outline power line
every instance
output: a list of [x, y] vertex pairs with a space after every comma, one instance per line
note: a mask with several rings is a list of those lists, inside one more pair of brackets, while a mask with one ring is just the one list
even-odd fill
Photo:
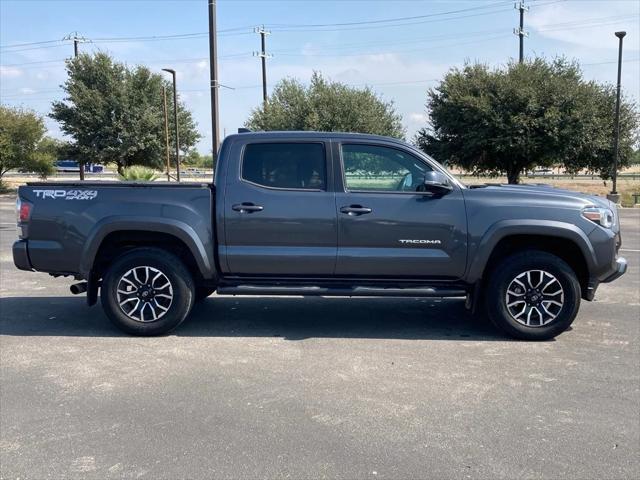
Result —
[[[503, 29], [489, 29], [463, 33], [455, 32], [418, 38], [409, 39], [397, 42], [382, 41], [376, 42], [361, 42], [348, 44], [342, 43], [338, 44], [339, 45], [326, 43], [315, 44], [314, 47], [321, 48], [324, 50], [344, 50], [352, 48], [382, 45], [388, 46], [399, 45], [418, 44], [442, 39], [443, 40], [453, 38], [467, 38], [486, 35], [487, 34], [498, 34], [504, 31]], [[584, 20], [568, 22], [539, 25], [541, 27], [555, 27], [568, 28], [564, 25], [573, 25], [577, 28], [591, 28], [594, 22], [598, 21], [597, 17]], [[288, 49], [286, 50], [274, 50], [273, 53], [278, 54], [295, 53], [299, 53], [300, 49]], [[612, 17], [604, 17], [603, 20], [616, 19], [630, 19], [627, 15]], [[551, 28], [546, 28], [539, 31], [545, 31], [552, 30]], [[580, 23], [588, 23], [590, 25], [580, 26]]]
[[422, 15], [374, 20], [351, 22], [317, 24], [270, 24], [270, 26], [275, 27], [302, 28], [306, 29], [309, 28], [325, 27], [344, 26], [367, 25], [396, 22], [434, 17], [458, 13], [489, 8], [499, 5], [503, 5], [506, 3], [510, 3], [511, 0], [507, 1], [508, 2], [503, 1], [485, 5], [461, 9]]
[[[483, 36], [487, 34], [497, 34], [503, 32], [503, 30], [490, 29], [492, 30], [486, 30], [474, 32], [445, 34], [432, 36], [423, 37], [419, 39], [414, 39], [405, 41], [395, 42], [382, 41], [376, 42], [363, 42], [348, 44], [341, 44], [337, 45], [333, 44], [318, 44], [313, 46], [327, 50], [342, 50], [361, 47], [368, 47], [380, 45], [389, 46], [417, 44], [442, 40], [443, 40]], [[273, 54], [299, 53], [300, 49], [289, 49], [287, 50], [275, 50]]]
[[[466, 18], [490, 15], [496, 13], [509, 11], [510, 7], [507, 8], [495, 5], [484, 7], [493, 9], [490, 11], [477, 13], [466, 15], [459, 15], [446, 18], [434, 18], [420, 19], [416, 21], [405, 21], [388, 25], [360, 25], [332, 28], [317, 27], [317, 28], [302, 25], [295, 27], [281, 27], [276, 24], [267, 24], [273, 31], [282, 32], [299, 32], [303, 29], [308, 30], [310, 29], [317, 32], [347, 31], [352, 30], [374, 29], [400, 27], [423, 24], [437, 22], [441, 22]], [[548, 2], [536, 4], [535, 6], [543, 6], [561, 2], [567, 0], [553, 0]]]
[[37, 46], [18, 49], [14, 50], [5, 51], [1, 52], [4, 54], [13, 53], [18, 53], [26, 51], [37, 50], [47, 49], [54, 48], [58, 48], [66, 46], [66, 44], [62, 43], [55, 45], [51, 45]]
[[627, 16], [618, 20], [603, 21], [586, 21], [581, 24], [576, 24], [573, 26], [555, 26], [552, 28], [547, 28], [539, 29], [536, 31], [542, 32], [562, 30], [570, 30], [588, 28], [596, 27], [607, 26], [618, 24], [625, 20], [631, 20], [636, 18], [640, 18], [640, 15], [636, 15], [634, 16]]
[[[612, 61], [606, 61], [590, 63], [585, 63], [579, 65], [581, 66], [591, 66], [609, 64], [619, 63], [617, 62], [619, 61], [616, 60]], [[640, 61], [640, 56], [639, 58], [627, 59], [623, 60], [623, 63], [632, 62], [636, 62]]]
[[[435, 21], [446, 21], [491, 14], [506, 10], [502, 6], [510, 2], [497, 2], [485, 5], [423, 15], [372, 20], [368, 21], [316, 24], [270, 24], [269, 27], [280, 32], [300, 32], [300, 29], [323, 29], [318, 31], [337, 31], [344, 30], [397, 27], [427, 23]], [[177, 40], [187, 40], [207, 36], [209, 32], [190, 32], [181, 34], [115, 37], [104, 37], [92, 38], [95, 43], [117, 43]], [[44, 41], [5, 45], [0, 46], [4, 53], [17, 53], [25, 51], [59, 47], [64, 46], [63, 40], [46, 40]], [[250, 25], [219, 30], [218, 36], [248, 35], [252, 33]], [[446, 18], [437, 18], [439, 17], [478, 10], [490, 10], [490, 11], [466, 15], [453, 16]], [[539, 6], [557, 3], [564, 0], [555, 0], [535, 5]], [[355, 27], [353, 28], [340, 28], [326, 29], [326, 27]], [[28, 47], [26, 48], [16, 48], [14, 47]]]
[[[416, 48], [404, 50], [388, 51], [375, 51], [352, 53], [333, 54], [313, 53], [278, 53], [279, 56], [306, 57], [352, 57], [378, 55], [388, 55], [409, 53], [416, 52], [424, 52], [424, 47], [422, 48]], [[451, 47], [478, 43], [493, 40], [500, 38], [504, 38], [512, 34], [506, 33], [508, 34], [500, 34], [479, 39], [464, 42], [441, 44], [435, 46], [440, 47]]]
[[62, 41], [58, 39], [59, 40], [51, 40], [34, 42], [24, 43], [6, 45], [0, 46], [1, 49], [7, 48], [22, 47], [37, 45], [53, 43], [56, 43]]
[[[484, 30], [475, 32], [446, 34], [401, 42], [374, 42], [335, 45], [327, 44], [317, 45], [326, 50], [341, 50], [363, 46], [386, 45], [390, 46], [394, 45], [415, 44], [425, 43], [434, 40], [442, 39], [480, 36], [489, 33], [497, 33], [501, 30]], [[640, 16], [619, 15], [607, 17], [593, 18], [566, 22], [538, 25], [537, 30], [541, 32], [557, 30], [564, 30], [588, 28], [616, 23], [620, 20], [628, 20], [635, 19]], [[5, 64], [1, 65], [5, 67], [15, 67], [40, 68], [39, 65], [56, 64], [63, 64], [66, 59], [50, 60]], [[340, 55], [323, 55], [308, 53], [299, 53], [296, 49], [273, 51], [279, 55], [286, 56], [357, 56], [357, 53]], [[203, 57], [191, 59], [154, 60], [146, 59], [130, 60], [126, 62], [164, 62], [169, 61], [179, 63], [189, 63], [207, 60]], [[250, 56], [252, 52], [238, 52], [221, 56], [218, 58], [234, 58]], [[377, 52], [365, 52], [361, 54], [373, 54]], [[67, 44], [61, 44], [54, 47], [64, 46]], [[417, 50], [408, 50], [408, 52]]]
[[[101, 37], [93, 38], [94, 41], [104, 43], [118, 42], [141, 41], [169, 40], [195, 37], [208, 35], [208, 32], [190, 32], [190, 33], [163, 35], [136, 36], [116, 37]], [[53, 43], [59, 43], [68, 39], [64, 38], [62, 39], [50, 40], [17, 44], [4, 45], [0, 46], [0, 49], [12, 49], [16, 47], [20, 47]], [[252, 26], [246, 26], [244, 27], [236, 27], [218, 31], [219, 34], [252, 34]], [[54, 45], [48, 48], [61, 46], [63, 45]], [[14, 51], [24, 51], [22, 49]], [[47, 47], [38, 47], [42, 49]]]

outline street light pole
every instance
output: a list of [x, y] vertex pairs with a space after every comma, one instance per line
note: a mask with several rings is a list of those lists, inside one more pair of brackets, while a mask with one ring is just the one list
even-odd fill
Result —
[[617, 91], [615, 115], [615, 121], [614, 152], [614, 163], [613, 178], [612, 195], [617, 195], [617, 176], [619, 157], [619, 144], [620, 122], [620, 112], [621, 90], [621, 81], [622, 59], [623, 39], [626, 34], [625, 30], [624, 31], [615, 32], [615, 36], [619, 38], [618, 66], [617, 77]]
[[176, 171], [176, 178], [179, 183], [180, 179], [180, 161], [179, 152], [180, 144], [179, 146], [178, 119], [178, 99], [177, 94], [176, 73], [174, 69], [165, 68], [161, 70], [168, 72], [172, 75], [173, 87], [173, 95], [174, 99], [173, 103], [174, 111], [175, 135], [175, 139]]
[[163, 94], [163, 110], [164, 118], [165, 140], [166, 161], [167, 175], [167, 181], [170, 181], [171, 178], [170, 173], [171, 172], [170, 165], [170, 151], [169, 153], [170, 146], [169, 142], [168, 121], [167, 101], [166, 92], [166, 88], [163, 84], [162, 90]]
[[215, 165], [216, 158], [219, 147], [219, 124], [218, 101], [218, 88], [217, 51], [217, 37], [216, 6], [216, 0], [208, 0], [209, 26], [209, 49], [211, 104], [212, 136], [212, 153]]

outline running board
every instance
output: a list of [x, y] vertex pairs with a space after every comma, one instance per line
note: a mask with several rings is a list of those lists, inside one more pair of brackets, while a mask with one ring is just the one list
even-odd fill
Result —
[[440, 288], [428, 287], [396, 288], [366, 287], [330, 287], [308, 286], [273, 286], [251, 285], [239, 285], [235, 286], [221, 286], [217, 288], [217, 293], [221, 295], [252, 295], [275, 296], [280, 295], [303, 296], [343, 296], [366, 297], [467, 297], [467, 291], [463, 289]]

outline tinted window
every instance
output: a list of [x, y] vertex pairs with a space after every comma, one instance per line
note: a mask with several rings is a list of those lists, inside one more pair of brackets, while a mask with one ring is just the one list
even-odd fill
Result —
[[325, 189], [326, 181], [325, 155], [323, 145], [318, 143], [262, 143], [260, 144], [248, 144], [245, 149], [242, 167], [242, 178], [253, 183], [268, 187], [298, 189], [308, 189], [312, 190]]
[[423, 184], [425, 172], [431, 170], [429, 166], [414, 156], [397, 149], [374, 145], [354, 144], [342, 144], [342, 157], [344, 168], [346, 186], [348, 190], [387, 191], [415, 192]]

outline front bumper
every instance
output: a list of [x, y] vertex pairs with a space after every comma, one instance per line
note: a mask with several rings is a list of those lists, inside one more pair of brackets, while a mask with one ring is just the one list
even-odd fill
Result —
[[623, 257], [618, 257], [616, 260], [616, 267], [614, 272], [603, 280], [602, 279], [602, 283], [606, 283], [611, 282], [617, 279], [627, 272], [627, 260]]
[[27, 245], [28, 245], [27, 240], [19, 240], [14, 243], [12, 249], [14, 264], [18, 269], [23, 270], [32, 271], [33, 269], [30, 262]]

